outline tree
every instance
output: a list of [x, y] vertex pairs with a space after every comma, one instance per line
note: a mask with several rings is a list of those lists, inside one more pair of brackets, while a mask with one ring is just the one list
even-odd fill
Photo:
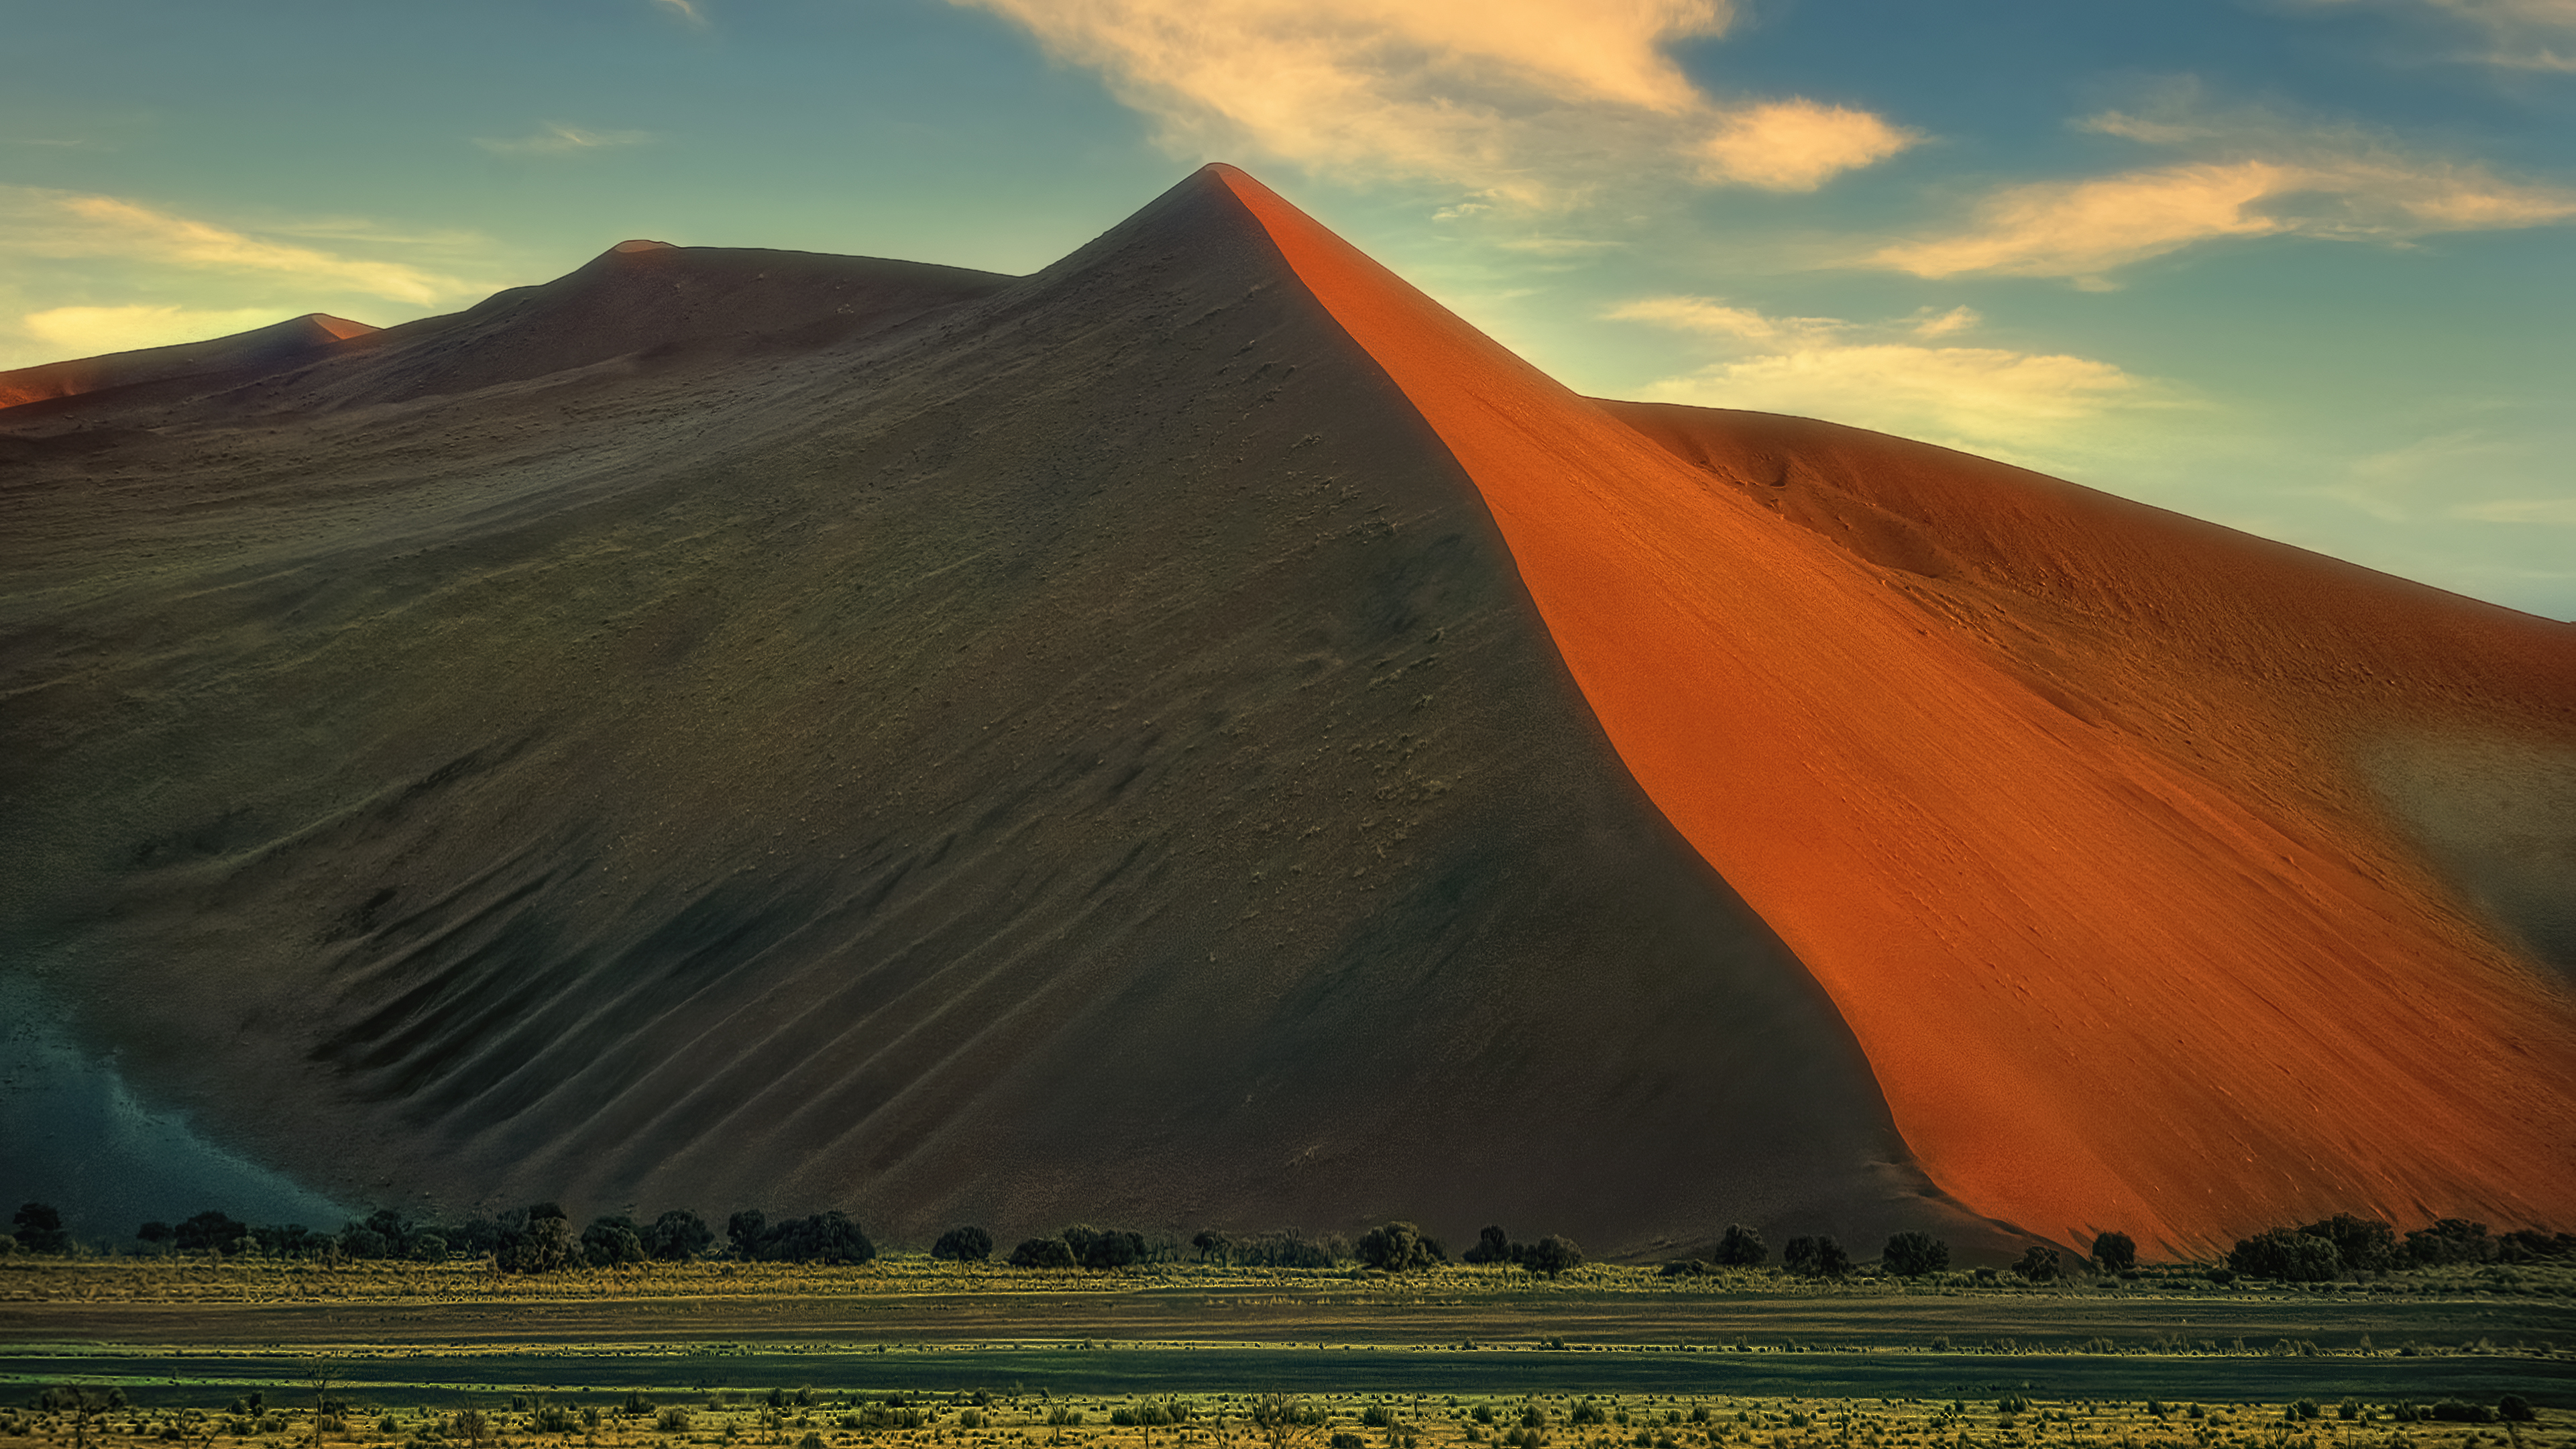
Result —
[[507, 1234], [494, 1256], [495, 1265], [504, 1271], [527, 1274], [554, 1272], [579, 1264], [583, 1249], [571, 1230], [569, 1220], [558, 1211], [547, 1215], [530, 1214], [524, 1226]]
[[1752, 1268], [1761, 1266], [1768, 1260], [1769, 1250], [1758, 1231], [1746, 1225], [1736, 1224], [1728, 1226], [1714, 1250], [1714, 1261], [1723, 1266]]
[[2397, 1240], [2393, 1226], [2386, 1222], [2347, 1214], [2338, 1214], [2329, 1219], [2305, 1225], [2297, 1230], [2302, 1234], [2334, 1243], [2342, 1270], [2360, 1272], [2385, 1272], [2395, 1267], [2398, 1260]]
[[743, 1209], [730, 1215], [727, 1226], [728, 1245], [733, 1256], [746, 1260], [757, 1260], [767, 1226], [764, 1212], [757, 1209]]
[[644, 1261], [646, 1254], [640, 1232], [630, 1218], [620, 1215], [600, 1218], [583, 1231], [581, 1241], [585, 1256], [590, 1263], [606, 1266], [630, 1265]]
[[1073, 1268], [1076, 1262], [1071, 1246], [1060, 1236], [1025, 1240], [1014, 1249], [1008, 1260], [1010, 1266], [1018, 1268]]
[[1390, 1272], [1402, 1272], [1433, 1267], [1447, 1263], [1445, 1251], [1436, 1240], [1426, 1237], [1414, 1223], [1395, 1221], [1370, 1230], [1357, 1243], [1357, 1254], [1362, 1264]]
[[1554, 1277], [1584, 1262], [1582, 1250], [1571, 1239], [1558, 1235], [1550, 1235], [1524, 1249], [1520, 1256], [1520, 1265], [1532, 1271]]
[[60, 1213], [50, 1205], [31, 1201], [21, 1206], [14, 1215], [15, 1237], [20, 1247], [29, 1252], [55, 1254], [70, 1252], [71, 1235], [64, 1229]]
[[2063, 1275], [2060, 1253], [2055, 1247], [2043, 1244], [2034, 1244], [2027, 1248], [2021, 1259], [2014, 1266], [2014, 1271], [2028, 1281], [2035, 1283], [2055, 1281]]
[[217, 1252], [229, 1255], [240, 1252], [244, 1240], [251, 1235], [248, 1226], [217, 1210], [210, 1209], [191, 1216], [173, 1229], [173, 1242], [182, 1252]]
[[2343, 1265], [2338, 1251], [2331, 1240], [2287, 1228], [2276, 1228], [2236, 1242], [2229, 1255], [2229, 1266], [2242, 1275], [2295, 1282], [2328, 1281], [2338, 1276]]
[[1229, 1237], [1213, 1229], [1200, 1231], [1192, 1240], [1192, 1245], [1198, 1252], [1201, 1263], [1230, 1261], [1233, 1244]]
[[1075, 1225], [1064, 1230], [1060, 1236], [1072, 1252], [1077, 1263], [1087, 1269], [1106, 1271], [1144, 1261], [1148, 1252], [1142, 1234], [1123, 1230], [1102, 1230], [1083, 1225]]
[[1477, 1265], [1508, 1264], [1515, 1261], [1514, 1247], [1500, 1226], [1487, 1226], [1480, 1231], [1478, 1244], [1461, 1255], [1464, 1262]]
[[979, 1262], [989, 1260], [993, 1241], [987, 1230], [974, 1226], [960, 1226], [947, 1231], [935, 1243], [932, 1251], [935, 1259], [964, 1262]]
[[1949, 1250], [1945, 1242], [1920, 1231], [1907, 1231], [1892, 1235], [1883, 1248], [1882, 1265], [1887, 1272], [1898, 1277], [1912, 1278], [1947, 1269], [1950, 1259]]
[[2410, 1231], [2406, 1236], [2406, 1256], [2413, 1265], [2422, 1266], [2486, 1262], [2497, 1256], [2497, 1245], [2489, 1239], [2486, 1224], [2450, 1218], [2436, 1221], [2424, 1229]]
[[1829, 1234], [1792, 1238], [1783, 1251], [1784, 1266], [1794, 1275], [1810, 1277], [1841, 1277], [1848, 1273], [1851, 1265], [1848, 1253]]
[[2091, 1258], [2099, 1270], [2113, 1273], [2131, 1271], [2136, 1267], [2136, 1248], [2134, 1240], [2125, 1232], [2107, 1231], [2097, 1236], [2092, 1246]]
[[158, 1221], [150, 1221], [139, 1226], [135, 1235], [142, 1242], [156, 1246], [169, 1243], [175, 1233], [170, 1224]]
[[339, 1370], [336, 1362], [330, 1358], [318, 1356], [308, 1362], [305, 1378], [314, 1395], [315, 1409], [313, 1442], [317, 1449], [321, 1445], [324, 1426], [332, 1407], [328, 1392], [337, 1384]]
[[702, 1255], [714, 1242], [714, 1232], [693, 1210], [675, 1209], [664, 1213], [642, 1232], [642, 1243], [647, 1255], [658, 1261], [684, 1261]]

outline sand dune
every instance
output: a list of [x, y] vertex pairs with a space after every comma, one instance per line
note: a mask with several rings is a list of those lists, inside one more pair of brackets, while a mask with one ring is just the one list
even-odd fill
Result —
[[266, 1161], [354, 1198], [855, 1209], [897, 1239], [976, 1219], [1004, 1234], [1091, 1216], [1165, 1226], [1344, 1228], [1396, 1213], [1460, 1236], [1491, 1220], [1641, 1255], [1702, 1244], [1730, 1219], [1857, 1241], [1930, 1226], [1973, 1255], [2118, 1226], [2179, 1251], [2289, 1217], [2352, 1209], [2566, 1226], [2576, 1219], [2576, 1038], [2560, 904], [2576, 778], [2576, 633], [1958, 454], [1815, 422], [1579, 399], [1473, 332], [1237, 171], [1210, 167], [1079, 253], [1029, 279], [856, 258], [625, 243], [563, 279], [220, 384], [98, 392], [0, 416], [13, 526], [2, 539], [0, 939], [162, 1103]]
[[2356, 1205], [2393, 1217], [2557, 1218], [2576, 1203], [2576, 1019], [2562, 981], [2475, 921], [2405, 848], [2369, 795], [2362, 757], [2419, 739], [2490, 738], [2576, 745], [2576, 629], [2459, 599], [1993, 464], [1824, 424], [1582, 401], [1476, 333], [1238, 172], [1225, 172], [1308, 284], [1423, 412], [1487, 499], [1552, 635], [1622, 758], [1661, 808], [1818, 976], [1856, 1031], [1907, 1140], [1934, 1179], [1971, 1207], [2065, 1239], [2123, 1225], [2178, 1249]]
[[219, 373], [255, 372], [311, 358], [336, 343], [380, 330], [365, 324], [316, 312], [261, 328], [208, 341], [138, 350], [0, 372], [0, 409], [114, 388]]
[[5, 654], [7, 788], [26, 823], [7, 860], [12, 934], [59, 947], [49, 981], [80, 996], [89, 1030], [225, 1138], [351, 1194], [859, 1209], [873, 1230], [919, 1239], [961, 1217], [1014, 1233], [1082, 1218], [1327, 1230], [1403, 1213], [1468, 1239], [1485, 1222], [1573, 1234], [1600, 1252], [1693, 1244], [1737, 1219], [1864, 1240], [1919, 1225], [1992, 1253], [2013, 1239], [1941, 1198], [1911, 1165], [1852, 1036], [1804, 970], [1627, 778], [1557, 656], [1471, 483], [1220, 183], [1199, 177], [1048, 272], [1018, 282], [875, 262], [677, 248], [613, 253], [570, 277], [221, 397], [57, 417], [50, 461], [18, 483]]

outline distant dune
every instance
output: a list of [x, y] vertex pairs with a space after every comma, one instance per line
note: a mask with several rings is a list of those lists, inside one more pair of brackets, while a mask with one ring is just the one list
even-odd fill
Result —
[[0, 408], [151, 382], [260, 368], [306, 359], [340, 342], [380, 330], [371, 326], [315, 312], [248, 332], [208, 341], [153, 348], [0, 372]]
[[256, 1156], [354, 1200], [852, 1208], [898, 1240], [971, 1219], [1007, 1234], [1083, 1218], [1246, 1229], [1411, 1216], [1456, 1237], [1490, 1221], [1627, 1255], [1689, 1250], [1733, 1220], [1854, 1242], [1926, 1226], [1977, 1257], [2117, 1226], [2176, 1252], [2339, 1209], [2576, 1227], [2576, 920], [2576, 632], [1949, 451], [1807, 420], [1585, 400], [1548, 381], [1232, 168], [1209, 167], [1077, 254], [1028, 279], [881, 260], [625, 243], [561, 280], [276, 364], [264, 357], [1, 413], [1, 768], [0, 951], [70, 1001], [146, 1092]]

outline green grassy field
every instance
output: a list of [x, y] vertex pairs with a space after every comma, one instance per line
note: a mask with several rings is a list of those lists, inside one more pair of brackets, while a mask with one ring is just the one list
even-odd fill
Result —
[[[316, 1358], [337, 1363], [342, 1393], [378, 1419], [480, 1407], [506, 1419], [511, 1398], [612, 1409], [632, 1394], [703, 1409], [708, 1427], [656, 1437], [621, 1419], [561, 1438], [598, 1444], [794, 1442], [807, 1433], [956, 1444], [983, 1442], [953, 1423], [910, 1431], [791, 1427], [726, 1417], [725, 1397], [812, 1387], [822, 1402], [997, 1395], [996, 1419], [1078, 1399], [1105, 1416], [1112, 1397], [1180, 1394], [1221, 1406], [1239, 1395], [1286, 1391], [1359, 1412], [1362, 1395], [1401, 1399], [1431, 1442], [1481, 1443], [1449, 1408], [1541, 1397], [1557, 1405], [1548, 1442], [1611, 1449], [1637, 1438], [1563, 1420], [1583, 1394], [1612, 1396], [1638, 1414], [1683, 1412], [1693, 1427], [1666, 1449], [1774, 1441], [1710, 1428], [1728, 1415], [1770, 1415], [1779, 1443], [2215, 1445], [2280, 1440], [2339, 1446], [2557, 1443], [2576, 1418], [2576, 1303], [2552, 1275], [2419, 1277], [2294, 1289], [2227, 1287], [2161, 1274], [2042, 1287], [1965, 1276], [1811, 1284], [1764, 1272], [1667, 1279], [1646, 1268], [1587, 1267], [1554, 1280], [1499, 1270], [1449, 1269], [1411, 1276], [1159, 1266], [1107, 1274], [1013, 1272], [897, 1256], [849, 1270], [709, 1263], [516, 1278], [466, 1264], [322, 1266], [113, 1258], [0, 1263], [0, 1402], [58, 1383], [121, 1388], [141, 1440], [256, 1389], [285, 1404]], [[2531, 1424], [2437, 1424], [2387, 1417], [2400, 1404], [2493, 1403], [2513, 1393], [2541, 1409]], [[1884, 1402], [1874, 1428], [1818, 1437], [1817, 1424]], [[2010, 1395], [2039, 1402], [2007, 1431], [1976, 1420]], [[2226, 1406], [2224, 1421], [2149, 1413], [2149, 1402]], [[38, 1440], [70, 1433], [59, 1416], [19, 1421]], [[1164, 1442], [1224, 1449], [1206, 1424]], [[419, 1445], [414, 1422], [399, 1430], [351, 1442]], [[2283, 1419], [2299, 1399], [2327, 1406], [2322, 1421]], [[238, 1449], [294, 1439], [254, 1427]], [[1391, 1449], [1375, 1425], [1361, 1449]]]

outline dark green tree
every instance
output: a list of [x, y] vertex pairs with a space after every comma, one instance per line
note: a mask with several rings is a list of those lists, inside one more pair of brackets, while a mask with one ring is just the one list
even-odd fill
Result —
[[1829, 1234], [1792, 1238], [1783, 1250], [1783, 1265], [1794, 1275], [1809, 1277], [1841, 1277], [1848, 1273], [1851, 1265], [1848, 1252]]
[[1065, 1239], [1060, 1236], [1025, 1240], [1014, 1249], [1008, 1260], [1009, 1265], [1016, 1268], [1050, 1269], [1075, 1267], [1076, 1260], [1072, 1249]]
[[22, 1205], [14, 1215], [14, 1235], [20, 1248], [33, 1253], [58, 1254], [70, 1252], [72, 1237], [64, 1227], [60, 1213], [50, 1205], [32, 1201]]
[[1519, 1258], [1520, 1265], [1531, 1271], [1554, 1277], [1581, 1264], [1585, 1260], [1582, 1250], [1570, 1239], [1560, 1235], [1550, 1235], [1523, 1249]]
[[2297, 1230], [2302, 1234], [2334, 1243], [2342, 1270], [2373, 1273], [2389, 1271], [2397, 1266], [2399, 1254], [2395, 1230], [2388, 1222], [2347, 1214], [2338, 1214], [2329, 1219], [2305, 1225]]
[[1364, 1265], [1390, 1272], [1402, 1272], [1429, 1268], [1447, 1263], [1445, 1251], [1437, 1241], [1428, 1237], [1412, 1222], [1394, 1221], [1372, 1229], [1361, 1238], [1356, 1246], [1357, 1256]]
[[1736, 1224], [1728, 1226], [1714, 1250], [1714, 1261], [1723, 1266], [1752, 1268], [1761, 1266], [1768, 1261], [1769, 1249], [1758, 1231], [1750, 1226]]
[[765, 1214], [759, 1209], [743, 1209], [730, 1215], [727, 1226], [728, 1249], [735, 1258], [757, 1261], [768, 1229]]
[[704, 1254], [714, 1243], [714, 1233], [701, 1217], [692, 1210], [674, 1209], [663, 1213], [641, 1232], [643, 1247], [648, 1256], [657, 1261], [686, 1261]]
[[1480, 1231], [1478, 1244], [1462, 1253], [1462, 1261], [1476, 1265], [1496, 1265], [1513, 1263], [1516, 1257], [1514, 1246], [1500, 1226], [1487, 1226]]
[[2036, 1283], [2057, 1281], [2063, 1274], [2061, 1255], [2055, 1247], [2043, 1244], [2032, 1244], [2012, 1270], [2029, 1282]]
[[2275, 1228], [2237, 1242], [2229, 1254], [2229, 1266], [2242, 1275], [2295, 1282], [2327, 1281], [2337, 1277], [2343, 1267], [2339, 1253], [2332, 1241], [2288, 1228]]
[[1909, 1278], [1918, 1277], [1946, 1269], [1950, 1260], [1949, 1250], [1945, 1242], [1920, 1231], [1908, 1231], [1895, 1234], [1886, 1243], [1882, 1252], [1882, 1267], [1891, 1275]]
[[934, 1258], [962, 1262], [978, 1262], [990, 1259], [993, 1244], [990, 1234], [980, 1226], [960, 1226], [947, 1231], [935, 1243], [932, 1251]]
[[595, 1266], [621, 1266], [644, 1262], [647, 1256], [640, 1232], [631, 1218], [619, 1215], [599, 1218], [583, 1231], [581, 1241], [585, 1258]]
[[2108, 1231], [2098, 1235], [2094, 1241], [2091, 1254], [2093, 1262], [2100, 1271], [2114, 1273], [2134, 1270], [2136, 1266], [2136, 1244], [2126, 1232]]

